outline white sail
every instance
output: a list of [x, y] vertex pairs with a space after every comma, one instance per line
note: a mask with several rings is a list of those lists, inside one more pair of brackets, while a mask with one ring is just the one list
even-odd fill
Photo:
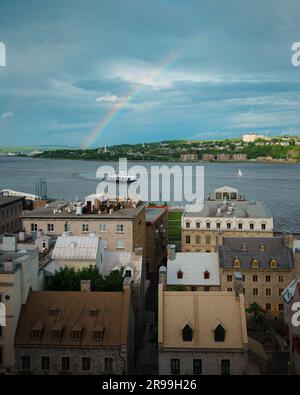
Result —
[[240, 168], [238, 171], [238, 175], [237, 173], [238, 177], [242, 177], [243, 175], [242, 171]]

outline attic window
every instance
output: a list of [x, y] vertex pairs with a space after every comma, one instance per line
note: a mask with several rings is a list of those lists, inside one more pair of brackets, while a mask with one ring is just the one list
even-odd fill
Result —
[[187, 324], [186, 324], [183, 329], [182, 332], [182, 337], [183, 341], [188, 342], [192, 341], [193, 339], [193, 331], [191, 327]]
[[259, 266], [259, 262], [255, 257], [252, 261], [252, 268], [258, 268]]
[[62, 329], [58, 330], [54, 329], [56, 330], [51, 330], [51, 340], [52, 340], [56, 341], [61, 340], [62, 336]]
[[32, 331], [31, 329], [31, 340], [40, 340], [42, 336], [42, 330], [37, 330], [33, 329]]
[[277, 267], [277, 263], [276, 259], [272, 258], [270, 261], [270, 265], [272, 269], [276, 269]]
[[265, 251], [265, 247], [263, 243], [260, 243], [260, 244], [259, 248], [260, 252], [264, 252]]
[[71, 337], [73, 341], [80, 341], [82, 336], [82, 332], [84, 331], [81, 330], [72, 330], [71, 333]]
[[58, 314], [59, 310], [58, 308], [50, 308], [48, 311], [48, 315], [51, 316], [56, 316]]
[[240, 266], [241, 264], [239, 259], [237, 258], [235, 258], [233, 262], [234, 268], [240, 268]]
[[97, 316], [98, 312], [98, 308], [91, 308], [89, 312], [90, 316], [94, 317]]
[[130, 278], [132, 277], [132, 271], [129, 269], [125, 271], [125, 277]]
[[204, 279], [210, 279], [210, 272], [209, 271], [205, 271], [204, 274]]
[[177, 279], [183, 279], [183, 273], [180, 269], [177, 273]]
[[214, 331], [214, 338], [215, 342], [224, 342], [225, 340], [225, 330], [221, 324], [218, 324]]
[[247, 247], [246, 243], [243, 243], [242, 246], [242, 248], [241, 248], [243, 252], [246, 252], [247, 251]]
[[94, 340], [94, 341], [98, 342], [102, 342], [103, 341], [104, 333], [104, 328], [100, 330], [94, 330], [93, 334]]

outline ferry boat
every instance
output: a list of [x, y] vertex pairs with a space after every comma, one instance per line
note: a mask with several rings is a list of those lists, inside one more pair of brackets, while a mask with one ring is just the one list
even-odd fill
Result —
[[119, 172], [112, 175], [107, 175], [105, 178], [106, 182], [107, 181], [119, 183], [131, 183], [136, 181], [137, 179], [135, 176], [128, 173], [123, 172]]

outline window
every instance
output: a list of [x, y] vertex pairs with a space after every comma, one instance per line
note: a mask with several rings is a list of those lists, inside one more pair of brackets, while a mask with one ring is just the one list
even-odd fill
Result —
[[209, 236], [206, 236], [206, 244], [210, 245], [211, 243], [211, 236], [207, 235]]
[[260, 252], [264, 252], [265, 251], [265, 247], [263, 243], [260, 243], [260, 244], [259, 248]]
[[276, 269], [277, 267], [277, 262], [273, 257], [270, 261], [270, 265], [272, 269]]
[[216, 223], [216, 228], [219, 229], [221, 228], [221, 223], [219, 222]]
[[54, 232], [54, 224], [47, 224], [47, 228], [48, 232]]
[[271, 282], [271, 277], [272, 276], [268, 275], [266, 277], [266, 282]]
[[42, 335], [42, 330], [31, 330], [31, 339], [34, 340], [40, 340]]
[[243, 229], [243, 224], [241, 223], [238, 224], [238, 229], [241, 230]]
[[47, 356], [42, 356], [41, 359], [41, 369], [44, 370], [49, 370], [50, 368], [50, 358]]
[[227, 275], [227, 282], [232, 282], [233, 278], [233, 276], [231, 275]]
[[123, 233], [124, 231], [124, 225], [122, 224], [117, 224], [117, 233]]
[[112, 373], [113, 371], [113, 359], [111, 358], [105, 358], [104, 363], [105, 372], [108, 373]]
[[74, 330], [72, 331], [71, 332], [71, 337], [73, 341], [79, 341], [81, 340], [82, 332], [83, 331], [78, 330]]
[[87, 224], [82, 224], [82, 232], [89, 232], [89, 225]]
[[102, 342], [104, 335], [104, 329], [102, 330], [94, 331], [94, 341], [101, 342]]
[[230, 375], [230, 360], [226, 359], [222, 359], [221, 362], [221, 375]]
[[190, 227], [190, 222], [186, 222], [186, 228], [189, 229]]
[[100, 232], [103, 233], [105, 233], [107, 230], [107, 224], [100, 224], [99, 229], [100, 227]]
[[249, 228], [250, 226], [250, 230], [254, 230], [254, 224], [252, 223], [250, 223]]
[[182, 279], [183, 277], [183, 273], [180, 269], [177, 273], [177, 279]]
[[83, 357], [82, 360], [82, 370], [85, 371], [90, 371], [91, 367], [91, 359], [88, 357]]
[[227, 223], [227, 229], [231, 229], [231, 223]]
[[255, 257], [252, 261], [252, 268], [258, 268], [259, 266], [259, 262]]
[[51, 340], [57, 341], [61, 339], [62, 333], [62, 331], [60, 330], [52, 330], [51, 333]]
[[278, 279], [278, 281], [282, 283], [283, 281], [284, 283], [284, 276], [279, 276]]
[[202, 375], [202, 360], [200, 359], [194, 359], [193, 362], [193, 374], [196, 375]]
[[129, 269], [125, 271], [125, 277], [130, 278], [131, 278], [132, 274], [132, 271]]
[[186, 236], [186, 244], [190, 244], [191, 240], [191, 237], [190, 236]]
[[216, 198], [216, 200], [222, 200], [222, 193], [220, 192], [216, 192], [215, 196]]
[[225, 340], [225, 330], [221, 324], [220, 324], [215, 328], [214, 333], [214, 338], [215, 342], [224, 342]]
[[200, 236], [196, 236], [196, 244], [198, 244], [198, 246], [201, 242], [201, 237]]
[[262, 230], [266, 230], [266, 224], [262, 223], [264, 224], [261, 224], [261, 228]]
[[246, 243], [243, 243], [241, 248], [243, 252], [246, 252], [247, 251], [247, 247]]
[[283, 311], [284, 307], [282, 303], [281, 302], [278, 306], [279, 311]]
[[258, 282], [258, 275], [253, 275], [253, 282]]
[[179, 375], [180, 373], [180, 360], [178, 359], [171, 359], [171, 374], [174, 374]]
[[119, 239], [117, 240], [116, 241], [116, 249], [121, 250], [119, 249], [124, 249], [125, 247], [124, 240]]
[[253, 288], [253, 296], [258, 296], [258, 288]]
[[191, 327], [187, 324], [187, 326], [186, 324], [182, 331], [182, 337], [183, 341], [188, 342], [192, 341], [193, 339], [193, 331]]
[[211, 225], [208, 221], [206, 224], [206, 229], [210, 229]]
[[31, 232], [34, 232], [38, 230], [37, 227], [38, 229], [37, 224], [33, 224], [32, 222], [31, 227]]
[[271, 296], [271, 288], [266, 288], [266, 296]]
[[234, 290], [231, 288], [227, 288], [228, 293], [229, 292], [232, 292]]
[[210, 279], [210, 272], [206, 271], [204, 273], [204, 279]]
[[21, 364], [22, 370], [30, 370], [31, 364], [30, 356], [22, 356], [21, 359]]
[[61, 369], [62, 371], [66, 371], [70, 370], [70, 357], [62, 357], [61, 360]]
[[268, 302], [265, 306], [265, 310], [267, 311], [271, 311], [271, 304], [269, 303]]
[[200, 229], [200, 222], [196, 222], [196, 228], [199, 229]]
[[234, 264], [234, 268], [240, 268], [240, 260], [237, 258], [235, 258], [233, 264]]

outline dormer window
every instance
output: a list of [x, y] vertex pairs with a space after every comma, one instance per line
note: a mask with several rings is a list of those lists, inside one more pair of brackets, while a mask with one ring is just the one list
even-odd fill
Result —
[[187, 324], [186, 324], [183, 329], [182, 332], [182, 337], [183, 341], [188, 342], [192, 341], [193, 339], [193, 331], [191, 327]]
[[72, 341], [80, 341], [82, 336], [82, 331], [78, 330], [72, 330], [71, 335]]
[[224, 342], [225, 340], [225, 331], [224, 327], [220, 324], [218, 324], [214, 330], [214, 338], [215, 342]]
[[265, 251], [265, 247], [263, 243], [260, 243], [260, 244], [259, 248], [260, 252], [264, 252]]
[[91, 308], [89, 312], [90, 316], [95, 317], [97, 316], [98, 312], [98, 308], [94, 307], [92, 308]]
[[247, 247], [246, 243], [243, 243], [242, 246], [242, 248], [241, 248], [243, 252], [247, 252]]
[[132, 277], [132, 271], [129, 269], [125, 271], [125, 277], [130, 278]]
[[103, 340], [105, 329], [106, 328], [100, 328], [95, 330], [94, 329], [93, 335], [94, 341], [98, 342], [102, 342]]
[[51, 340], [57, 341], [61, 340], [62, 336], [62, 329], [53, 329], [55, 330], [51, 330]]
[[234, 268], [240, 268], [240, 266], [241, 264], [239, 259], [237, 258], [235, 258], [233, 262]]
[[258, 268], [259, 266], [259, 262], [255, 257], [252, 261], [252, 268]]
[[182, 279], [183, 277], [183, 273], [180, 269], [177, 273], [177, 279]]
[[205, 271], [204, 274], [204, 279], [208, 280], [209, 278], [210, 280], [210, 272], [209, 271]]
[[40, 340], [42, 336], [42, 330], [31, 330], [31, 340]]
[[270, 261], [270, 265], [272, 269], [276, 269], [277, 267], [277, 263], [276, 259], [272, 258]]

